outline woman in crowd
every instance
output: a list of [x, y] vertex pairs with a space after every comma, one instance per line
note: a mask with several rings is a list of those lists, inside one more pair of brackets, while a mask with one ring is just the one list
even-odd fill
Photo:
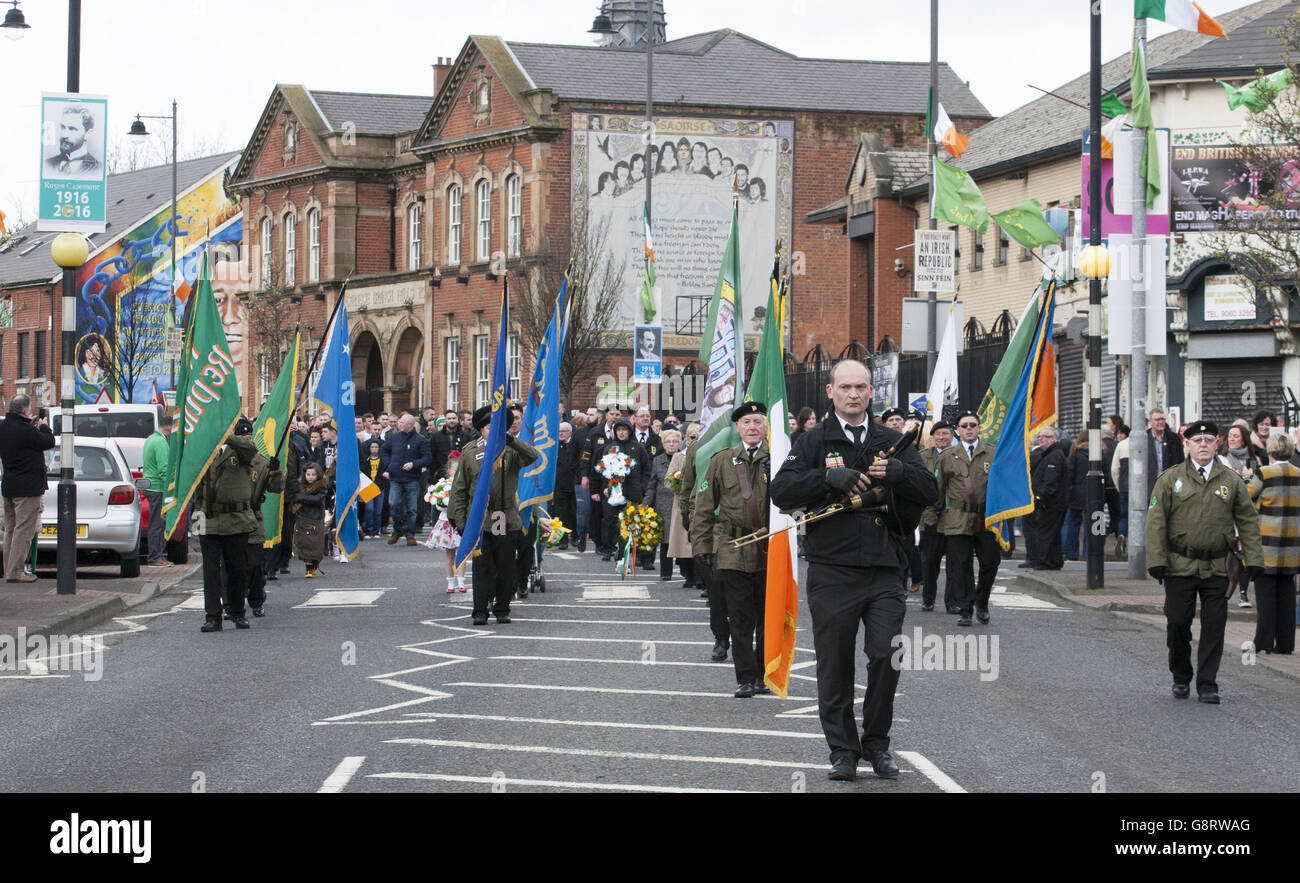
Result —
[[[667, 523], [668, 545], [667, 556], [676, 560], [677, 565], [685, 580], [684, 587], [688, 589], [700, 587], [695, 578], [694, 560], [689, 538], [689, 534], [684, 524], [680, 501], [675, 495], [670, 519]], [[690, 423], [685, 426], [682, 445], [671, 458], [667, 466], [665, 482], [683, 469], [686, 457], [693, 456], [692, 445], [698, 437], [698, 423]]]
[[[632, 424], [625, 418], [619, 418], [614, 425], [614, 440], [605, 447], [605, 458], [612, 453], [620, 453], [633, 460], [628, 475], [621, 477], [622, 502], [616, 505], [610, 503], [612, 489], [610, 480], [599, 475], [593, 467], [592, 494], [598, 493], [605, 501], [602, 528], [604, 537], [611, 538], [610, 544], [614, 549], [621, 569], [628, 540], [622, 537], [619, 525], [619, 516], [624, 510], [628, 502], [643, 499], [644, 495], [641, 479], [641, 462], [647, 453], [633, 438]], [[609, 555], [602, 556], [602, 561], [609, 561]]]
[[[441, 509], [430, 537], [432, 548], [445, 550], [447, 578], [446, 594], [463, 593], [467, 591], [463, 577], [464, 563], [458, 571], [455, 565], [455, 554], [461, 542], [461, 536], [449, 522], [446, 509]], [[449, 482], [453, 480], [459, 463], [459, 452], [453, 452], [444, 469], [444, 476]]]
[[1260, 516], [1260, 528], [1264, 554], [1264, 571], [1255, 580], [1258, 611], [1254, 644], [1257, 652], [1293, 654], [1296, 634], [1292, 624], [1296, 616], [1295, 574], [1300, 571], [1300, 469], [1288, 462], [1295, 449], [1288, 435], [1278, 434], [1268, 438], [1267, 449], [1271, 462], [1258, 470], [1249, 481], [1249, 489]]
[[327, 527], [324, 514], [330, 509], [330, 484], [322, 469], [317, 463], [309, 461], [304, 468], [296, 499], [293, 504], [295, 519], [293, 542], [294, 553], [307, 567], [305, 577], [310, 578], [317, 575], [320, 561], [325, 557]]
[[1116, 542], [1115, 555], [1121, 559], [1127, 559], [1128, 514], [1129, 510], [1129, 440], [1130, 428], [1125, 424], [1121, 424], [1116, 431], [1117, 444], [1112, 458], [1111, 473], [1118, 495], [1118, 517], [1116, 527]]
[[1062, 548], [1064, 556], [1067, 560], [1080, 560], [1080, 531], [1082, 526], [1087, 494], [1087, 475], [1089, 468], [1088, 445], [1088, 430], [1079, 433], [1069, 450], [1068, 463], [1070, 481], [1068, 507], [1062, 531]]
[[1255, 459], [1260, 463], [1268, 463], [1268, 458], [1266, 447], [1273, 423], [1273, 415], [1266, 409], [1259, 409], [1252, 416], [1250, 420], [1250, 446]]
[[653, 458], [650, 478], [644, 494], [643, 503], [654, 508], [659, 516], [664, 527], [660, 548], [660, 579], [664, 581], [672, 580], [673, 564], [669, 549], [670, 527], [674, 513], [675, 494], [667, 482], [670, 466], [681, 445], [681, 433], [674, 429], [666, 429], [661, 436], [662, 450]]
[[380, 490], [379, 495], [368, 502], [360, 503], [361, 531], [361, 539], [380, 537], [383, 500], [387, 497], [389, 480], [383, 477], [388, 468], [386, 460], [381, 456], [382, 442], [372, 439], [366, 444], [366, 456], [361, 462], [361, 469]]
[[1219, 458], [1224, 465], [1238, 473], [1245, 481], [1249, 481], [1254, 472], [1258, 470], [1260, 464], [1251, 448], [1248, 437], [1248, 431], [1235, 423], [1227, 429], [1227, 438]]

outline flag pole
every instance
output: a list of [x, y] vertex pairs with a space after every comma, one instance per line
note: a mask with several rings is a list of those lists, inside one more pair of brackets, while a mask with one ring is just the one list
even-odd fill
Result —
[[[1145, 532], [1147, 508], [1147, 493], [1155, 476], [1146, 475], [1148, 438], [1146, 430], [1148, 379], [1146, 328], [1146, 303], [1148, 283], [1145, 273], [1134, 274], [1132, 320], [1132, 351], [1130, 359], [1130, 434], [1128, 578], [1146, 579], [1146, 551]], [[1132, 227], [1134, 252], [1145, 268], [1147, 214], [1145, 182], [1140, 173], [1142, 157], [1145, 151], [1144, 139], [1155, 134], [1135, 126], [1133, 136], [1133, 165], [1129, 172], [1133, 181]], [[1144, 53], [1147, 23], [1145, 18], [1135, 19], [1135, 43], [1132, 57], [1136, 64], [1139, 52]], [[1165, 285], [1162, 273], [1160, 285]]]
[[[317, 347], [295, 399], [295, 405], [302, 401], [313, 370], [318, 362], [329, 332], [332, 327], [338, 312], [344, 303], [346, 290], [351, 274], [350, 272], [342, 284], [337, 301], [325, 326], [326, 331]], [[293, 422], [291, 411], [291, 416], [284, 429], [275, 450], [277, 454], [282, 448]]]
[[[937, 230], [937, 219], [935, 213], [937, 144], [934, 138], [934, 122], [938, 99], [938, 0], [930, 0], [930, 22], [929, 103], [927, 109], [927, 130], [926, 134], [930, 164], [929, 191], [929, 231]], [[927, 376], [933, 375], [937, 361], [937, 293], [932, 285], [927, 294], [927, 341], [926, 360]], [[874, 350], [875, 342], [869, 340], [868, 345]]]
[[[1089, 324], [1087, 340], [1087, 376], [1089, 464], [1086, 480], [1087, 517], [1085, 521], [1086, 549], [1086, 587], [1091, 590], [1104, 588], [1105, 533], [1100, 531], [1104, 493], [1102, 472], [1103, 460], [1101, 429], [1101, 341], [1102, 319], [1101, 278], [1094, 276], [1089, 281]], [[1089, 117], [1090, 139], [1089, 193], [1090, 215], [1089, 245], [1101, 246], [1101, 107], [1102, 91], [1101, 54], [1101, 3], [1093, 3], [1090, 8], [1090, 98]]]

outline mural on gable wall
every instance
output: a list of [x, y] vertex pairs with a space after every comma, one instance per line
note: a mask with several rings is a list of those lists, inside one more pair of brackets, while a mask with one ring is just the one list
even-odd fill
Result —
[[[175, 389], [174, 364], [166, 355], [167, 329], [181, 325], [190, 293], [197, 284], [201, 254], [211, 252], [210, 278], [235, 363], [242, 380], [246, 330], [243, 307], [235, 292], [248, 289], [248, 266], [242, 255], [242, 207], [223, 191], [221, 169], [178, 199], [177, 220], [173, 220], [170, 203], [87, 261], [77, 274], [77, 316], [76, 383], [78, 404], [95, 402], [105, 390], [115, 402], [144, 402]], [[176, 236], [178, 270], [173, 285], [171, 237]]]

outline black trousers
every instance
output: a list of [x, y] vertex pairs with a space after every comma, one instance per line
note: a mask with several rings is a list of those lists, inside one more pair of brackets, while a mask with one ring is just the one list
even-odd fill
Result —
[[513, 587], [515, 592], [520, 593], [526, 592], [527, 584], [527, 576], [533, 565], [534, 545], [529, 542], [529, 533], [522, 531], [510, 531], [508, 535], [513, 544], [513, 556], [514, 560], [513, 573]]
[[[206, 534], [200, 537], [200, 549], [202, 556], [205, 612], [208, 617], [220, 618], [222, 614], [223, 589], [227, 589], [229, 596], [228, 612], [233, 616], [240, 616], [244, 614], [247, 585], [248, 533], [224, 535], [214, 535]], [[229, 575], [228, 585], [222, 574], [223, 568]]]
[[1296, 604], [1295, 578], [1293, 574], [1262, 573], [1255, 580], [1257, 623], [1254, 642], [1257, 651], [1289, 654], [1294, 652], [1296, 629], [1292, 626], [1295, 620]]
[[1034, 523], [1035, 536], [1034, 549], [1034, 557], [1030, 559], [1041, 569], [1062, 569], [1064, 562], [1061, 539], [1062, 527], [1066, 514], [1066, 508], [1045, 509], [1035, 512]]
[[[894, 699], [900, 671], [891, 663], [894, 636], [901, 634], [906, 608], [904, 581], [905, 574], [896, 569], [844, 567], [809, 562], [807, 577], [807, 600], [812, 619], [820, 718], [832, 761], [849, 754], [855, 757], [889, 748]], [[860, 740], [853, 713], [856, 653], [859, 623], [865, 628], [864, 646], [867, 659], [867, 689], [863, 706], [863, 726]]]
[[699, 556], [694, 556], [696, 582], [704, 588], [708, 595], [710, 630], [716, 640], [730, 642], [730, 632], [727, 603], [725, 592], [716, 579], [716, 572]]
[[749, 573], [719, 568], [714, 573], [713, 581], [725, 596], [733, 662], [738, 683], [761, 683], [763, 678], [763, 630], [762, 625], [765, 596], [765, 572]]
[[610, 554], [617, 560], [621, 560], [626, 549], [626, 542], [621, 535], [618, 522], [619, 516], [627, 504], [614, 506], [605, 501], [601, 504], [602, 516], [602, 535], [605, 551]]
[[[921, 531], [919, 549], [922, 560], [923, 579], [922, 596], [923, 604], [935, 604], [937, 592], [937, 582], [940, 570], [940, 563], [945, 553], [945, 536], [937, 531], [937, 527], [923, 527]], [[953, 584], [946, 580], [944, 601], [945, 609], [955, 607], [956, 603]]]
[[684, 578], [685, 586], [693, 586], [695, 582], [695, 558], [676, 558], [675, 561], [678, 569]]
[[1041, 508], [1021, 517], [1020, 524], [1025, 546], [1025, 561], [1032, 564], [1038, 561], [1039, 552], [1038, 547], [1038, 521], [1040, 517]]
[[661, 543], [659, 551], [660, 563], [660, 574], [663, 579], [671, 579], [673, 572], [673, 559], [668, 556], [668, 544], [666, 540]]
[[266, 582], [266, 548], [260, 543], [250, 543], [247, 550], [247, 578], [245, 596], [249, 607], [260, 607], [264, 605], [266, 600], [265, 586]]
[[[946, 575], [948, 584], [953, 587], [955, 603], [963, 616], [970, 617], [976, 608], [987, 609], [992, 587], [1001, 559], [1001, 549], [992, 533], [982, 530], [976, 535], [946, 535], [946, 548], [947, 562]], [[978, 583], [975, 578], [974, 557], [979, 559]]]
[[[559, 520], [568, 529], [575, 532], [572, 537], [575, 543], [582, 538], [576, 536], [577, 519], [576, 498], [570, 483], [567, 487], [557, 481], [554, 496], [552, 515]], [[569, 545], [570, 537], [566, 536], [559, 548], [564, 548]]]
[[511, 598], [514, 592], [515, 566], [515, 531], [500, 536], [489, 531], [483, 532], [480, 548], [480, 554], [472, 559], [473, 603], [472, 612], [474, 616], [487, 616], [489, 601], [493, 602], [491, 612], [495, 615], [509, 614]]
[[590, 535], [595, 549], [598, 553], [604, 554], [608, 548], [608, 543], [605, 537], [604, 526], [604, 520], [605, 510], [609, 508], [604, 498], [598, 500], [594, 499], [590, 501], [591, 505], [588, 522]]
[[1193, 678], [1191, 659], [1192, 626], [1198, 594], [1201, 602], [1201, 629], [1195, 678], [1197, 692], [1217, 691], [1217, 674], [1223, 653], [1227, 611], [1227, 580], [1223, 576], [1204, 579], [1188, 577], [1166, 577], [1164, 581], [1165, 595], [1164, 611], [1167, 619], [1167, 642], [1169, 665], [1175, 684], [1190, 684]]

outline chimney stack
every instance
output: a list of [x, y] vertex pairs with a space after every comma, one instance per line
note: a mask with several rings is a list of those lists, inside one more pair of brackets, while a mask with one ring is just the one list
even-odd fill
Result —
[[438, 57], [437, 62], [433, 66], [433, 90], [435, 98], [446, 79], [452, 67], [453, 59], [449, 57]]

